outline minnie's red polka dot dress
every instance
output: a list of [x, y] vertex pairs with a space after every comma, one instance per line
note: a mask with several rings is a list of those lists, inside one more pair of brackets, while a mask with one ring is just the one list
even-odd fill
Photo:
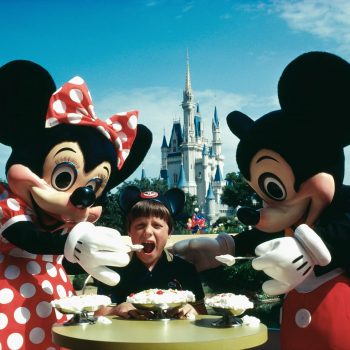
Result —
[[74, 291], [62, 265], [62, 255], [41, 255], [31, 254], [15, 246], [2, 237], [1, 233], [9, 226], [19, 221], [35, 221], [32, 210], [20, 199], [14, 197], [4, 185], [0, 184], [0, 350], [14, 349], [29, 350], [52, 350], [61, 348], [51, 342], [51, 328], [54, 323], [67, 321], [66, 317], [53, 308], [50, 302], [55, 299], [73, 295]]

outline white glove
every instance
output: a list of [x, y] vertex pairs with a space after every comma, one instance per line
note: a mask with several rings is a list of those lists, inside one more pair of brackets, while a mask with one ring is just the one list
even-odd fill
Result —
[[120, 275], [106, 266], [115, 266], [120, 267], [125, 266], [130, 262], [130, 257], [128, 253], [132, 250], [138, 250], [143, 246], [134, 246], [125, 244], [122, 240], [120, 233], [115, 229], [100, 226], [96, 226], [88, 222], [81, 222], [74, 227], [69, 234], [64, 249], [64, 255], [67, 260], [73, 263], [78, 263], [90, 275], [104, 283], [112, 286], [118, 284], [120, 280]]
[[274, 280], [265, 281], [262, 287], [265, 293], [271, 295], [277, 295], [286, 293], [301, 284], [312, 272], [315, 265], [325, 266], [331, 262], [331, 256], [327, 248], [319, 236], [306, 224], [299, 225], [294, 233], [294, 237], [285, 237], [272, 240], [263, 243], [256, 247], [255, 252], [259, 257], [252, 261], [253, 268], [257, 270], [262, 270]]

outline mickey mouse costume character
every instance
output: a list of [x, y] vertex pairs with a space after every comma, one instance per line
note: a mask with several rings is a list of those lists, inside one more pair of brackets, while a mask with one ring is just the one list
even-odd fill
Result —
[[[350, 246], [350, 187], [342, 185], [344, 173], [344, 147], [350, 144], [349, 124], [350, 120], [350, 64], [338, 56], [324, 52], [309, 52], [298, 57], [285, 68], [278, 84], [278, 93], [281, 109], [267, 114], [255, 121], [237, 110], [227, 116], [228, 127], [240, 139], [236, 155], [239, 169], [250, 185], [263, 200], [263, 209], [240, 208], [236, 214], [243, 223], [255, 226], [252, 230], [245, 231], [235, 236], [223, 235], [216, 240], [180, 242], [173, 247], [175, 252], [195, 262], [201, 269], [215, 266], [214, 257], [222, 254], [243, 255], [257, 255], [252, 264], [256, 270], [262, 270], [273, 279], [263, 283], [263, 289], [267, 294], [274, 295], [285, 294], [281, 324], [281, 349], [350, 349], [349, 323], [350, 319], [350, 256], [348, 250]], [[212, 260], [205, 260], [210, 251]]]
[[105, 122], [96, 117], [88, 89], [83, 79], [75, 77], [55, 92], [56, 88], [51, 76], [44, 68], [30, 61], [19, 60], [10, 62], [0, 68], [0, 141], [13, 149], [6, 166], [7, 184], [0, 185], [0, 349], [50, 350], [59, 348], [51, 342], [51, 327], [53, 323], [65, 321], [66, 317], [51, 307], [52, 300], [72, 295], [74, 291], [62, 265], [63, 256], [72, 263], [78, 263], [85, 271], [108, 284], [117, 284], [120, 276], [105, 266], [125, 266], [129, 261], [128, 253], [131, 248], [122, 243], [119, 232], [112, 229], [92, 225], [101, 215], [100, 200], [107, 192], [127, 178], [140, 164], [150, 147], [152, 136], [148, 128], [137, 124], [137, 110], [112, 116]]

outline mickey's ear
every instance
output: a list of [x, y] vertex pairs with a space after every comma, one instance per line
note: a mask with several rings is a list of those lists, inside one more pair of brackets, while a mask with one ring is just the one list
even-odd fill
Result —
[[168, 206], [171, 211], [171, 214], [174, 216], [178, 215], [183, 209], [185, 204], [185, 195], [183, 191], [177, 188], [172, 188], [164, 193], [163, 197], [164, 196], [167, 202]]
[[112, 180], [111, 178], [108, 184], [108, 189], [114, 188], [128, 178], [138, 167], [142, 162], [148, 151], [152, 143], [152, 133], [148, 128], [141, 124], [137, 125], [137, 134], [129, 154], [124, 163], [122, 168], [116, 174]]
[[295, 116], [302, 115], [302, 119], [306, 115], [310, 118], [316, 118], [319, 123], [321, 115], [327, 118], [334, 125], [334, 118], [342, 117], [345, 111], [349, 115], [350, 87], [350, 64], [343, 59], [331, 53], [314, 51], [302, 54], [288, 64], [281, 75], [278, 85], [278, 95], [281, 107], [288, 112], [292, 112]]
[[128, 186], [121, 190], [121, 191], [118, 197], [118, 203], [121, 209], [124, 213], [124, 214], [128, 213], [132, 206], [139, 200], [141, 192], [140, 191], [136, 186]]
[[42, 67], [34, 62], [23, 60], [16, 60], [8, 63], [0, 67], [0, 141], [5, 144], [11, 146], [20, 143], [28, 142], [28, 140], [34, 141], [39, 138], [45, 126], [45, 118], [48, 106], [49, 99], [56, 89], [55, 84], [50, 74]]
[[246, 115], [238, 111], [233, 111], [227, 116], [226, 120], [229, 127], [232, 133], [235, 135], [240, 139], [242, 139], [247, 134], [254, 123], [254, 121]]

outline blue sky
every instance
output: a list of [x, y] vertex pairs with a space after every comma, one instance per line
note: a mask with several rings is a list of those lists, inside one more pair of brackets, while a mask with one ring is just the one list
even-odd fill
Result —
[[[158, 177], [160, 167], [160, 148], [164, 129], [168, 140], [174, 119], [182, 118], [181, 102], [186, 70], [186, 51], [189, 51], [192, 87], [203, 117], [206, 135], [210, 140], [211, 120], [216, 105], [221, 125], [225, 163], [225, 173], [237, 170], [234, 154], [237, 140], [228, 130], [225, 120], [227, 114], [233, 110], [240, 110], [254, 118], [278, 108], [277, 83], [284, 67], [293, 59], [304, 52], [316, 50], [329, 51], [350, 61], [350, 3], [346, 0], [247, 1], [221, 0], [143, 0], [77, 0], [73, 1], [63, 0], [2, 0], [0, 6], [0, 65], [14, 59], [30, 59], [42, 65], [52, 74], [58, 88], [73, 76], [79, 75], [85, 79], [91, 92], [97, 114], [102, 119], [107, 118], [116, 112], [137, 108], [140, 112], [140, 122], [146, 125], [153, 131], [154, 143], [143, 164], [148, 177]], [[4, 177], [4, 167], [10, 152], [8, 147], [0, 146], [0, 177]], [[346, 148], [347, 167], [345, 182], [350, 184], [350, 150]], [[141, 167], [130, 178], [141, 176]]]

